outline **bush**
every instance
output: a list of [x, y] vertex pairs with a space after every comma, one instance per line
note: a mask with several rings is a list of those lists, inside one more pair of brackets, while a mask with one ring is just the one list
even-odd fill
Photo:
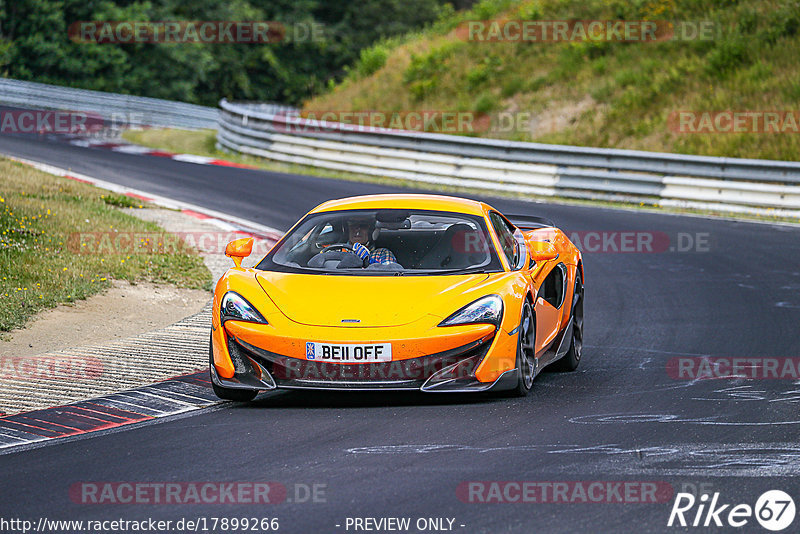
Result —
[[411, 61], [404, 74], [403, 79], [414, 99], [420, 100], [437, 87], [437, 82], [439, 77], [445, 68], [447, 60], [454, 54], [455, 50], [461, 43], [456, 42], [452, 42], [431, 50], [425, 54], [412, 54]]
[[523, 78], [518, 76], [514, 76], [504, 84], [501, 90], [501, 97], [506, 98], [510, 97], [518, 93], [522, 92], [526, 85], [526, 80]]
[[726, 74], [748, 63], [749, 63], [749, 48], [745, 39], [738, 35], [719, 41], [717, 45], [707, 56], [707, 73], [718, 76]]
[[770, 13], [766, 29], [758, 33], [759, 39], [769, 44], [773, 44], [781, 38], [795, 36], [800, 28], [800, 13], [795, 5], [792, 10], [787, 6], [782, 6], [782, 8]]
[[466, 75], [467, 84], [470, 89], [473, 89], [485, 83], [489, 78], [489, 71], [485, 65], [481, 65], [469, 70]]
[[430, 79], [439, 75], [444, 67], [446, 62], [454, 53], [460, 43], [454, 42], [450, 42], [431, 50], [425, 54], [412, 54], [411, 61], [404, 74], [404, 82], [408, 84], [417, 81]]
[[472, 8], [472, 12], [475, 18], [482, 20], [487, 20], [492, 18], [499, 13], [508, 9], [514, 4], [514, 0], [482, 0]]
[[537, 20], [543, 17], [543, 12], [542, 7], [539, 2], [534, 2], [529, 4], [528, 4], [521, 7], [519, 13], [519, 18], [525, 20]]
[[474, 89], [480, 86], [489, 80], [492, 76], [496, 74], [501, 70], [503, 62], [501, 58], [493, 55], [485, 58], [475, 67], [468, 71], [466, 75], [468, 86], [470, 89]]
[[498, 105], [498, 101], [496, 97], [490, 93], [482, 93], [476, 100], [473, 106], [473, 111], [479, 114], [484, 114], [489, 113], [495, 109]]
[[389, 52], [387, 48], [381, 45], [376, 45], [361, 50], [359, 59], [356, 70], [360, 77], [366, 77], [380, 70], [385, 64], [388, 58]]
[[432, 79], [426, 80], [419, 80], [410, 84], [408, 88], [413, 99], [417, 101], [423, 100], [424, 98], [435, 90], [437, 85], [436, 80]]
[[548, 80], [546, 76], [541, 76], [534, 78], [527, 83], [526, 90], [533, 92], [537, 91], [544, 87], [548, 84]]

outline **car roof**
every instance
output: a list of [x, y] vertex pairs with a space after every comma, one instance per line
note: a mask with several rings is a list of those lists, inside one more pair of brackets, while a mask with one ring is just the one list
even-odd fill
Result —
[[328, 201], [320, 204], [309, 213], [344, 210], [369, 209], [414, 209], [452, 212], [483, 216], [491, 207], [481, 202], [462, 198], [440, 195], [416, 194], [378, 194], [352, 197]]

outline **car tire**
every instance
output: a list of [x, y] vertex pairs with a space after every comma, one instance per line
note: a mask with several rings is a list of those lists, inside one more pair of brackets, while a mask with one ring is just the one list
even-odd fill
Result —
[[584, 319], [583, 310], [584, 290], [580, 270], [576, 275], [575, 288], [573, 295], [573, 302], [571, 311], [573, 324], [572, 335], [568, 352], [551, 366], [554, 371], [561, 372], [571, 372], [577, 369], [581, 359], [583, 343], [583, 323]]
[[[215, 395], [221, 399], [238, 402], [248, 402], [252, 400], [257, 396], [258, 392], [257, 390], [238, 389], [227, 388], [217, 385], [211, 377], [212, 388]], [[214, 366], [213, 353], [213, 344], [210, 340], [209, 349], [209, 363], [210, 367], [209, 371], [210, 377]]]
[[523, 397], [527, 396], [532, 387], [535, 376], [535, 323], [531, 306], [526, 299], [522, 308], [520, 323], [518, 327], [518, 336], [516, 362], [517, 377], [518, 379], [516, 387], [510, 392], [512, 396]]

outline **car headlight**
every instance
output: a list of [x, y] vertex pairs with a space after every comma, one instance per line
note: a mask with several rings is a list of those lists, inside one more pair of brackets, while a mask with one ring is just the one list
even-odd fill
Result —
[[220, 313], [221, 323], [232, 319], [267, 324], [267, 322], [255, 308], [255, 307], [240, 295], [234, 292], [227, 292], [223, 297], [221, 301]]
[[503, 308], [503, 301], [498, 295], [489, 295], [473, 302], [465, 306], [441, 322], [438, 326], [448, 326], [479, 323], [485, 323], [492, 324], [499, 327], [502, 318]]

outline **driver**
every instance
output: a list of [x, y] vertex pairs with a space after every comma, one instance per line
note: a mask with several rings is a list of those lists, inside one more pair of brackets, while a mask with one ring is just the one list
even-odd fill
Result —
[[366, 217], [346, 218], [345, 225], [348, 236], [348, 240], [352, 247], [354, 253], [370, 264], [381, 264], [397, 262], [395, 255], [387, 248], [376, 248], [372, 240], [372, 236], [375, 224], [371, 218]]

